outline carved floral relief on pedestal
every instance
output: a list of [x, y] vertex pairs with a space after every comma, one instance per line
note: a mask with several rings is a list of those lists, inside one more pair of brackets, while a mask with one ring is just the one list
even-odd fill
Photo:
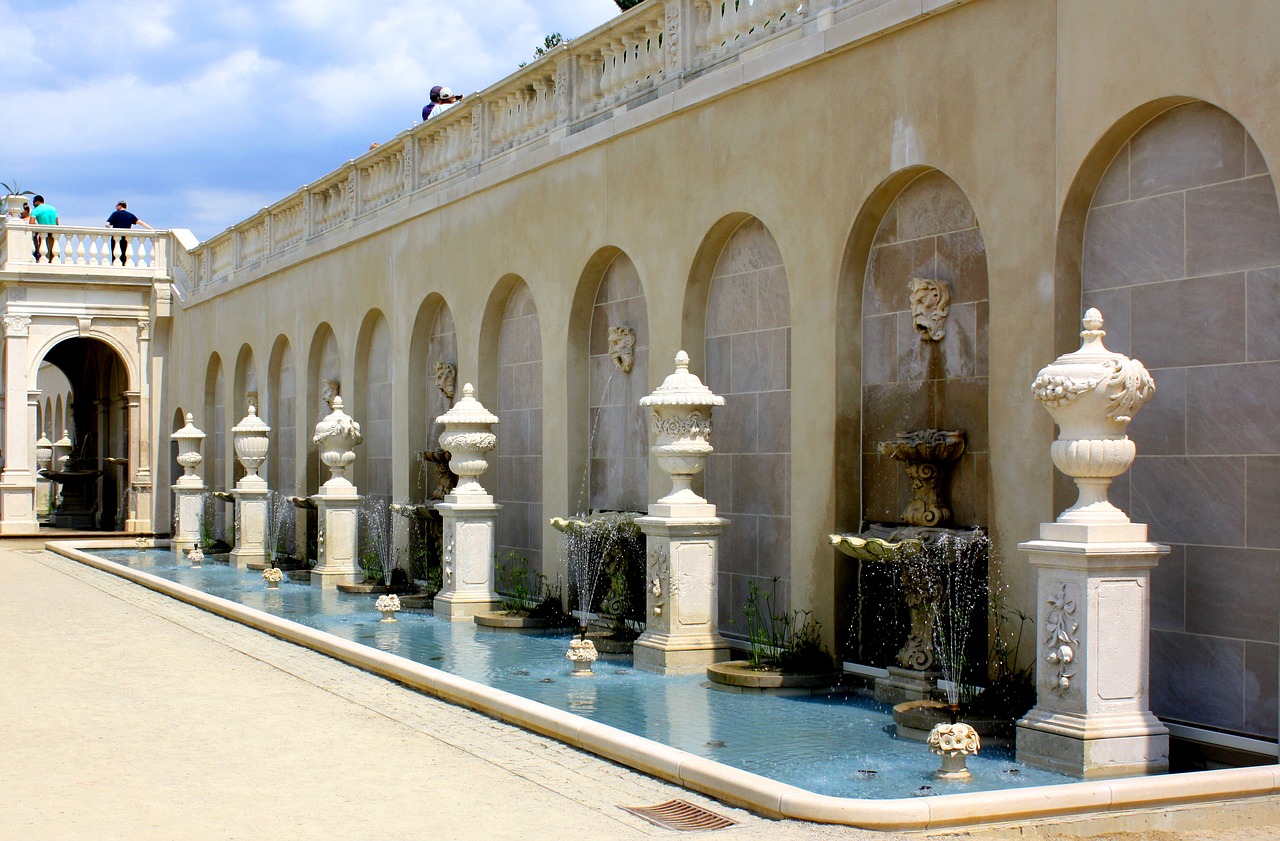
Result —
[[665, 605], [664, 592], [669, 592], [670, 584], [664, 591], [664, 582], [669, 581], [669, 552], [665, 546], [660, 546], [649, 551], [649, 567], [648, 576], [652, 607], [652, 612], [655, 617], [662, 617]]
[[1072, 666], [1080, 643], [1077, 637], [1079, 623], [1076, 617], [1077, 601], [1072, 591], [1076, 589], [1063, 580], [1050, 583], [1050, 593], [1047, 598], [1042, 640], [1044, 660], [1054, 668], [1056, 679], [1053, 688], [1060, 693], [1069, 692], [1075, 672]]
[[914, 325], [922, 341], [940, 341], [945, 335], [945, 325], [949, 310], [952, 296], [950, 284], [942, 280], [918, 278], [912, 278], [908, 286], [908, 291]]

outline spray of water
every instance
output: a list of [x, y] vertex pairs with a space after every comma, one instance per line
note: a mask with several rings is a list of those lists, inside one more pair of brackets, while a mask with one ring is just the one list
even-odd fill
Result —
[[975, 622], [980, 622], [985, 613], [985, 601], [987, 594], [985, 568], [991, 541], [981, 529], [969, 535], [941, 534], [936, 541], [924, 544], [918, 554], [942, 579], [939, 584], [933, 627], [933, 647], [944, 682], [943, 686], [949, 705], [953, 711], [972, 700], [976, 689], [966, 673], [972, 662], [970, 644]]
[[371, 556], [376, 562], [385, 585], [390, 588], [392, 581], [392, 573], [395, 566], [391, 561], [389, 518], [390, 514], [387, 502], [380, 496], [367, 496], [361, 501], [360, 516], [360, 541], [362, 558]]

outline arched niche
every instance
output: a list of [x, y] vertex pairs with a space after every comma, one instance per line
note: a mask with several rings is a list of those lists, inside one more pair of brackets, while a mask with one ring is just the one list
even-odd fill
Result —
[[260, 411], [265, 422], [272, 427], [271, 443], [268, 453], [268, 478], [272, 487], [287, 495], [298, 493], [296, 465], [297, 433], [297, 387], [293, 349], [287, 337], [281, 334], [274, 342], [268, 366], [267, 388]]
[[411, 462], [405, 466], [411, 499], [418, 502], [442, 497], [441, 474], [435, 467], [422, 461], [420, 453], [439, 449], [440, 426], [436, 422], [436, 418], [448, 411], [459, 396], [462, 384], [458, 379], [458, 360], [456, 331], [450, 307], [439, 294], [432, 293], [421, 305], [415, 319], [410, 346], [410, 358], [414, 360], [413, 373], [409, 378], [409, 421]]
[[649, 392], [649, 331], [644, 287], [631, 257], [614, 247], [599, 250], [588, 262], [581, 275], [570, 322], [570, 379], [579, 381], [578, 388], [571, 389], [570, 415], [582, 419], [569, 431], [569, 489], [573, 514], [599, 510], [645, 512], [648, 501], [648, 434], [646, 416], [637, 402]]
[[346, 411], [360, 423], [364, 437], [363, 450], [356, 462], [356, 481], [362, 495], [390, 503], [392, 490], [392, 456], [393, 360], [391, 332], [386, 319], [379, 310], [371, 310], [365, 317], [357, 340], [355, 373], [356, 381], [350, 391], [357, 396], [354, 405], [348, 401]]
[[[1280, 293], [1280, 210], [1270, 169], [1246, 128], [1234, 116], [1206, 102], [1164, 101], [1147, 105], [1118, 122], [1127, 133], [1112, 132], [1098, 144], [1074, 184], [1089, 188], [1092, 173], [1105, 172], [1085, 194], [1068, 197], [1061, 243], [1079, 231], [1079, 296], [1067, 310], [1078, 332], [1081, 309], [1096, 306], [1104, 315], [1107, 347], [1143, 361], [1157, 383], [1157, 394], [1128, 427], [1139, 453], [1131, 471], [1112, 485], [1111, 500], [1148, 527], [1151, 538], [1172, 547], [1152, 573], [1151, 646], [1151, 705], [1158, 716], [1272, 741], [1277, 736], [1277, 616], [1274, 596], [1280, 589], [1280, 530], [1274, 515], [1280, 487], [1280, 337], [1275, 327]], [[1064, 350], [1078, 347], [1078, 338], [1064, 339]], [[1070, 279], [1071, 263], [1059, 269]]]
[[714, 451], [705, 468], [705, 495], [732, 524], [720, 538], [719, 569], [720, 628], [731, 635], [747, 633], [741, 609], [753, 583], [776, 594], [772, 604], [783, 611], [790, 606], [791, 562], [790, 505], [791, 400], [790, 387], [791, 323], [787, 273], [778, 246], [764, 222], [752, 216], [740, 214], [721, 220], [704, 239], [698, 262], [704, 273], [691, 279], [691, 290], [706, 290], [701, 303], [694, 302], [694, 311], [704, 315], [696, 330], [703, 337], [704, 383], [725, 398], [725, 407], [715, 409]]
[[[215, 352], [210, 357], [206, 370], [204, 397], [204, 461], [202, 465], [205, 484], [212, 491], [226, 491], [231, 485], [230, 479], [229, 460], [234, 462], [234, 456], [230, 449], [227, 420], [227, 389], [220, 355]], [[226, 507], [222, 502], [206, 502], [204, 517], [211, 517], [214, 538], [225, 537]]]
[[542, 448], [543, 366], [542, 337], [536, 302], [527, 284], [518, 276], [508, 275], [496, 286], [487, 309], [482, 344], [482, 366], [487, 358], [492, 360], [492, 382], [496, 382], [496, 399], [476, 395], [500, 420], [497, 449], [489, 456], [490, 470], [482, 481], [503, 507], [498, 516], [497, 560], [504, 564], [511, 555], [528, 559], [530, 570], [543, 571], [542, 542], [543, 521]]
[[[262, 409], [260, 404], [262, 397], [260, 391], [257, 366], [252, 346], [246, 343], [241, 348], [237, 356], [234, 381], [230, 399], [231, 422], [237, 423], [247, 415], [250, 403], [261, 415]], [[234, 455], [234, 439], [230, 443], [229, 458], [233, 459], [233, 483], [238, 481], [247, 473]]]

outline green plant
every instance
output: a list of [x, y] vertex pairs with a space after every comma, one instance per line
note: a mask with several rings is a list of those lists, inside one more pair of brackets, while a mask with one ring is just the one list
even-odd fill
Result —
[[990, 685], [974, 698], [968, 708], [973, 714], [993, 718], [1015, 720], [1025, 714], [1035, 703], [1034, 662], [1020, 664], [1020, 651], [1025, 629], [1028, 623], [1033, 623], [1033, 618], [1018, 608], [1008, 605], [1003, 594], [993, 591], [989, 596], [989, 609], [992, 625], [992, 634], [988, 652], [988, 661]]
[[5, 195], [30, 196], [34, 195], [34, 191], [28, 190], [22, 190], [16, 179], [8, 183], [4, 182], [0, 182], [0, 190], [3, 190]]
[[832, 667], [830, 657], [822, 648], [820, 623], [806, 610], [779, 611], [774, 609], [773, 602], [779, 577], [773, 577], [771, 590], [766, 594], [755, 580], [751, 581], [743, 610], [748, 626], [749, 664], [752, 669], [792, 672], [826, 671]]
[[359, 556], [359, 564], [364, 576], [363, 581], [367, 583], [377, 583], [382, 580], [384, 571], [376, 549], [370, 547], [364, 549]]
[[535, 596], [540, 596], [545, 578], [539, 574], [531, 574], [528, 567], [529, 560], [509, 551], [505, 563], [498, 563], [496, 572], [498, 591], [503, 597], [499, 609], [515, 616], [529, 616], [531, 607], [535, 602]]
[[202, 550], [208, 550], [213, 548], [215, 542], [214, 525], [214, 517], [211, 511], [207, 510], [202, 512], [199, 521], [198, 533], [199, 535], [199, 544]]

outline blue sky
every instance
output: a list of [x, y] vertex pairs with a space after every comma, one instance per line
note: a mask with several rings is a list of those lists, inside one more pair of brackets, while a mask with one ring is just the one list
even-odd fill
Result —
[[382, 0], [374, 4], [345, 0], [157, 0], [150, 2], [83, 0], [79, 2], [0, 0], [0, 28], [6, 48], [0, 102], [7, 135], [0, 147], [0, 179], [39, 192], [59, 210], [62, 224], [101, 225], [119, 199], [155, 228], [189, 228], [203, 240], [366, 151], [371, 142], [387, 140], [417, 122], [431, 84], [442, 84], [466, 93], [486, 88], [529, 60], [548, 32], [581, 35], [619, 14], [614, 0]]

